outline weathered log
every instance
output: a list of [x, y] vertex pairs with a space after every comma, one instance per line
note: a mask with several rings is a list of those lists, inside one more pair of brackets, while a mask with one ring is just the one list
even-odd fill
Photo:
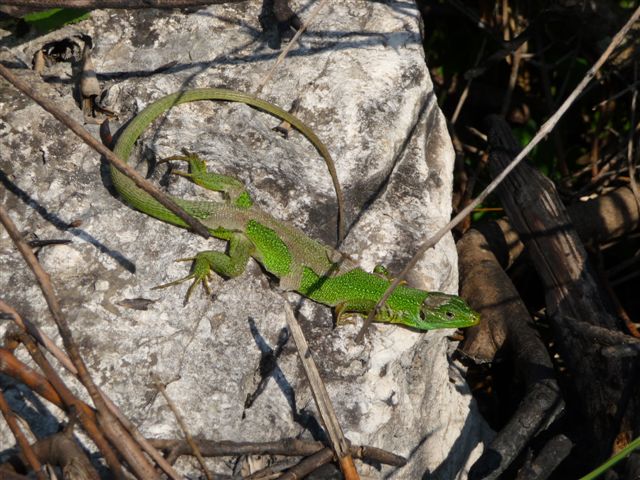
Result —
[[485, 318], [491, 322], [483, 322], [479, 328], [470, 329], [467, 334], [465, 353], [491, 360], [499, 350], [502, 356], [514, 362], [514, 369], [524, 387], [525, 393], [516, 411], [470, 470], [469, 479], [494, 479], [499, 477], [538, 432], [554, 420], [564, 406], [555, 377], [553, 365], [545, 346], [534, 327], [530, 316], [515, 287], [489, 248], [485, 238], [479, 231], [471, 229], [458, 243], [460, 273], [464, 280], [460, 294]]
[[[529, 166], [523, 163], [509, 176], [498, 191], [503, 205], [511, 222], [523, 243], [543, 283], [548, 316], [551, 321], [557, 346], [570, 373], [569, 378], [584, 419], [586, 432], [593, 441], [589, 442], [590, 452], [586, 452], [594, 462], [600, 461], [610, 453], [622, 416], [627, 408], [632, 408], [638, 399], [629, 399], [625, 394], [625, 387], [631, 380], [634, 365], [628, 358], [610, 357], [603, 353], [604, 347], [582, 329], [579, 325], [590, 325], [615, 330], [621, 327], [621, 321], [611, 314], [613, 310], [591, 267], [585, 250], [574, 228], [571, 220], [560, 200], [551, 181]], [[488, 119], [491, 169], [494, 175], [505, 167], [519, 148], [505, 121], [498, 117], [493, 116]]]

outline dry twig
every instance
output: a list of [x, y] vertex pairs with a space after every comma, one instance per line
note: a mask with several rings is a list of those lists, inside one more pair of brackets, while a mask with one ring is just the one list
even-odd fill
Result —
[[65, 113], [52, 102], [36, 91], [25, 82], [18, 78], [7, 68], [0, 64], [0, 74], [15, 87], [33, 100], [39, 105], [72, 131], [107, 160], [111, 166], [115, 168], [132, 179], [137, 186], [149, 194], [160, 203], [187, 223], [192, 230], [204, 238], [210, 238], [209, 232], [201, 223], [184, 212], [175, 202], [154, 185], [145, 179], [133, 168], [121, 160], [109, 149], [98, 141], [78, 122]]
[[188, 429], [184, 420], [177, 407], [167, 393], [165, 386], [157, 375], [153, 374], [152, 377], [157, 390], [162, 394], [169, 407], [173, 413], [184, 435], [187, 442], [191, 448], [194, 455], [197, 459], [207, 480], [212, 480], [211, 474], [199, 449], [197, 444], [194, 441]]
[[[95, 411], [83, 402], [74, 396], [51, 365], [30, 336], [23, 332], [19, 332], [14, 334], [16, 340], [21, 342], [27, 349], [31, 357], [40, 368], [63, 403], [59, 406], [69, 412], [73, 412], [84, 428], [105, 458], [115, 476], [121, 479], [125, 478], [122, 472], [122, 466], [102, 432], [98, 427]], [[55, 398], [46, 398], [52, 402]], [[41, 394], [45, 395], [47, 391], [42, 391]]]
[[[128, 434], [110, 411], [92, 379], [77, 347], [68, 324], [62, 312], [48, 275], [41, 266], [28, 245], [23, 239], [4, 208], [0, 204], [0, 221], [3, 225], [27, 264], [34, 274], [56, 324], [66, 350], [77, 371], [79, 379], [91, 397], [97, 410], [102, 429], [133, 469], [143, 478], [157, 478], [156, 473], [142, 453], [139, 447]], [[117, 476], [123, 476], [121, 465], [106, 442], [102, 441], [99, 445], [105, 457]], [[51, 367], [47, 375], [50, 380], [54, 377], [58, 379], [53, 385], [61, 393], [58, 387], [66, 389], [62, 381]], [[68, 398], [70, 403], [65, 402], [69, 407], [80, 402], [69, 392]], [[98, 432], [93, 432], [101, 442], [102, 434]]]
[[280, 475], [279, 480], [296, 480], [304, 478], [311, 473], [323, 465], [329, 463], [333, 459], [334, 453], [331, 448], [325, 448], [305, 458], [295, 466], [290, 469], [281, 476]]
[[[20, 362], [8, 352], [10, 356], [5, 355], [0, 360], [5, 362], [1, 371], [24, 383], [39, 394], [60, 408], [64, 408], [65, 404], [60, 398], [53, 387], [47, 379]], [[98, 388], [98, 391], [104, 400], [108, 408], [144, 450], [172, 480], [181, 480], [182, 478], [169, 463], [140, 433], [137, 428], [120, 410], [102, 390]], [[16, 324], [28, 333], [49, 351], [69, 372], [77, 376], [77, 371], [65, 353], [57, 347], [53, 341], [37, 327], [27, 319], [23, 319], [12, 307], [0, 300], [0, 312], [10, 315]], [[92, 417], [95, 424], [95, 413], [92, 408], [80, 401], [83, 407], [83, 411]], [[0, 350], [0, 355], [4, 354]]]
[[0, 390], [0, 410], [7, 424], [10, 428], [25, 458], [35, 473], [38, 480], [47, 480], [42, 470], [42, 465], [33, 451], [25, 435], [20, 428], [14, 415], [2, 392]]
[[355, 480], [359, 479], [349, 448], [348, 442], [345, 438], [332, 405], [331, 400], [313, 359], [309, 346], [288, 302], [284, 302], [285, 314], [288, 327], [292, 335], [312, 391], [313, 397], [333, 448], [338, 458], [339, 463], [346, 480]]
[[199, 6], [205, 6], [215, 4], [240, 3], [247, 0], [3, 0], [2, 4], [33, 9], [66, 8], [99, 9], [105, 8], [122, 9], [165, 8], [181, 8]]
[[[248, 442], [216, 441], [204, 439], [193, 439], [204, 457], [252, 455], [308, 456], [316, 453], [326, 447], [321, 441], [303, 440], [295, 438], [285, 438], [277, 441], [267, 442]], [[364, 459], [399, 467], [404, 466], [407, 462], [405, 458], [384, 450], [369, 446], [350, 446], [350, 452], [356, 458]], [[165, 451], [169, 460], [174, 461], [182, 455], [192, 455], [192, 448], [184, 439], [152, 439], [148, 441], [156, 448]]]

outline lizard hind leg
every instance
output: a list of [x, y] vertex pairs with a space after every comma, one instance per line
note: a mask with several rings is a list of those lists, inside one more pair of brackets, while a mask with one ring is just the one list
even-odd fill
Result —
[[366, 316], [375, 306], [376, 302], [369, 300], [355, 300], [351, 299], [340, 303], [336, 305], [334, 313], [336, 322], [336, 326], [338, 326], [355, 323], [353, 318], [357, 316]]
[[183, 259], [179, 259], [176, 261], [193, 261], [191, 272], [186, 276], [171, 282], [154, 287], [153, 289], [160, 289], [179, 284], [189, 280], [193, 280], [186, 293], [185, 304], [188, 302], [191, 295], [197, 285], [201, 283], [209, 296], [211, 292], [208, 281], [213, 272], [225, 278], [233, 278], [243, 273], [254, 247], [253, 243], [243, 233], [233, 233], [229, 240], [229, 246], [228, 253], [216, 251], [204, 251], [197, 253], [195, 257]]
[[187, 178], [197, 185], [210, 190], [223, 193], [231, 204], [243, 208], [248, 208], [252, 206], [253, 202], [243, 183], [235, 178], [230, 176], [215, 173], [207, 171], [206, 164], [198, 155], [187, 150], [183, 150], [183, 155], [178, 155], [165, 158], [157, 163], [162, 163], [174, 160], [187, 162], [189, 166], [189, 171], [174, 170], [170, 173]]
[[[395, 279], [389, 271], [385, 266], [381, 264], [377, 264], [374, 268], [372, 273], [382, 278], [391, 282]], [[400, 281], [400, 285], [405, 285], [408, 283], [404, 280]]]

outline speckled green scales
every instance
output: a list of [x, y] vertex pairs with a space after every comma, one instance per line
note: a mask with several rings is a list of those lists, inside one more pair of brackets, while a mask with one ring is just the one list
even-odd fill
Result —
[[[225, 194], [226, 200], [222, 202], [189, 201], [178, 198], [172, 199], [189, 214], [199, 219], [215, 237], [229, 241], [229, 247], [226, 253], [214, 251], [199, 252], [193, 259], [192, 272], [184, 278], [165, 285], [173, 285], [186, 280], [194, 280], [187, 293], [187, 299], [197, 284], [202, 284], [209, 291], [207, 280], [212, 271], [224, 277], [233, 277], [242, 274], [250, 256], [254, 258], [270, 273], [279, 279], [281, 288], [295, 291], [317, 302], [336, 308], [338, 322], [351, 314], [369, 314], [390, 284], [390, 280], [383, 274], [365, 272], [338, 252], [312, 239], [290, 224], [278, 220], [254, 206], [242, 183], [233, 177], [208, 172], [204, 162], [195, 155], [188, 154], [170, 159], [186, 161], [190, 170], [173, 172], [189, 179], [200, 186]], [[480, 317], [459, 297], [437, 292], [429, 292], [400, 285], [390, 296], [385, 306], [377, 315], [376, 321], [400, 324], [422, 330], [467, 327], [478, 323]], [[274, 105], [246, 94], [228, 90], [211, 88], [190, 90], [166, 96], [148, 106], [131, 121], [120, 136], [113, 151], [126, 163], [135, 142], [147, 126], [176, 104], [202, 100], [225, 100], [245, 103], [288, 122], [307, 137], [325, 158], [329, 156], [327, 149], [309, 127], [294, 116]], [[113, 184], [124, 201], [138, 210], [163, 221], [185, 228], [184, 222], [135, 185], [130, 179], [116, 170], [111, 168]]]

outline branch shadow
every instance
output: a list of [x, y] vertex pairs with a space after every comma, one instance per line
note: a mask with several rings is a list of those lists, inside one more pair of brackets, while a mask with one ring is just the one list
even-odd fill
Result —
[[109, 248], [103, 243], [92, 235], [85, 231], [65, 221], [56, 213], [51, 212], [43, 205], [36, 200], [27, 192], [11, 181], [2, 169], [0, 169], [0, 182], [6, 189], [12, 193], [27, 206], [31, 208], [45, 220], [50, 223], [59, 230], [67, 232], [92, 245], [100, 252], [106, 254], [131, 273], [135, 273], [136, 267], [134, 263], [119, 252]]

